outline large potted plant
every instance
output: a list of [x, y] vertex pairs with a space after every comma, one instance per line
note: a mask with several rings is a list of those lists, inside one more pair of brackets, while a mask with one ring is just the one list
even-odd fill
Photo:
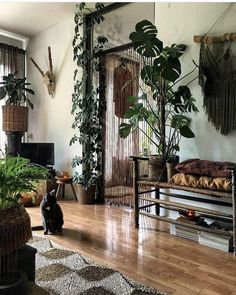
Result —
[[[103, 114], [105, 106], [99, 99], [99, 87], [95, 87], [93, 81], [95, 74], [97, 74], [100, 68], [99, 59], [99, 54], [107, 40], [104, 36], [99, 36], [92, 42], [92, 50], [87, 50], [86, 46], [89, 36], [89, 32], [94, 24], [98, 24], [104, 20], [103, 16], [90, 13], [94, 11], [88, 7], [83, 2], [77, 5], [79, 11], [76, 11], [74, 19], [75, 23], [75, 33], [73, 41], [74, 55], [74, 60], [78, 67], [75, 71], [74, 80], [74, 92], [72, 96], [72, 115], [74, 115], [74, 121], [71, 127], [76, 131], [70, 141], [70, 145], [74, 144], [78, 142], [82, 145], [82, 156], [75, 155], [71, 165], [75, 169], [74, 176], [74, 181], [77, 185], [79, 198], [79, 202], [85, 204], [91, 204], [95, 202], [95, 194], [96, 188], [100, 186], [101, 182], [101, 162], [99, 159], [103, 150], [102, 141]], [[95, 6], [95, 11], [103, 8], [104, 4], [98, 2]], [[82, 76], [79, 76], [79, 72], [78, 68], [82, 69]], [[78, 167], [81, 168], [78, 172]], [[90, 15], [86, 17], [87, 13]]]
[[11, 73], [4, 77], [3, 75], [0, 90], [0, 100], [6, 98], [6, 102], [4, 106], [2, 106], [3, 114], [3, 130], [7, 132], [26, 132], [28, 129], [28, 107], [26, 106], [26, 102], [33, 110], [33, 104], [28, 98], [26, 94], [27, 93], [34, 95], [34, 90], [27, 88], [31, 83], [26, 82], [26, 78], [16, 78], [17, 72], [13, 74]]
[[[186, 49], [186, 45], [182, 44], [174, 44], [164, 47], [162, 41], [157, 38], [157, 29], [150, 21], [144, 20], [136, 24], [135, 31], [130, 34], [130, 38], [134, 49], [145, 59], [145, 64], [141, 71], [140, 79], [147, 86], [140, 96], [128, 98], [131, 106], [125, 115], [127, 122], [121, 124], [119, 131], [121, 137], [125, 138], [133, 131], [138, 128], [150, 141], [156, 148], [157, 156], [149, 158], [149, 166], [151, 174], [151, 178], [158, 178], [162, 181], [166, 180], [165, 165], [166, 161], [172, 161], [176, 158], [176, 154], [179, 150], [179, 145], [181, 137], [193, 138], [194, 134], [190, 128], [191, 119], [185, 113], [197, 112], [198, 110], [195, 104], [195, 100], [192, 96], [187, 82], [185, 85], [180, 85], [180, 81], [194, 71], [192, 71], [181, 78], [181, 67], [180, 58]], [[140, 122], [145, 121], [148, 127], [148, 131], [143, 129]], [[152, 169], [153, 165], [159, 171], [156, 175]], [[149, 94], [151, 92], [151, 100]]]
[[[6, 155], [0, 159], [0, 238], [0, 289], [1, 292], [6, 292], [6, 294], [14, 294], [9, 292], [14, 290], [16, 294], [24, 294], [24, 288], [22, 279], [20, 275], [17, 271], [17, 250], [27, 242], [31, 237], [31, 228], [29, 215], [24, 208], [19, 202], [20, 195], [24, 192], [28, 192], [35, 189], [38, 182], [48, 178], [48, 170], [42, 167], [30, 164], [28, 159]], [[18, 289], [10, 289], [12, 288], [16, 288], [16, 285]]]

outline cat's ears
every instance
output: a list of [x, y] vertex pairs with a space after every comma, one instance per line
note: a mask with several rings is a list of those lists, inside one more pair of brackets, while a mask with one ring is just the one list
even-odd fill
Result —
[[49, 193], [50, 195], [54, 195], [55, 193], [55, 189], [54, 189], [50, 192]]

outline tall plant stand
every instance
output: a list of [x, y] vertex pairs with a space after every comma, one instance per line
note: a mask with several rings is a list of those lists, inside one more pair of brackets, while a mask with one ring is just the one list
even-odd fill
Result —
[[7, 140], [7, 144], [8, 148], [7, 149], [7, 153], [12, 156], [16, 156], [21, 153], [21, 141], [24, 134], [25, 133], [19, 132], [14, 132], [8, 131], [6, 132]]

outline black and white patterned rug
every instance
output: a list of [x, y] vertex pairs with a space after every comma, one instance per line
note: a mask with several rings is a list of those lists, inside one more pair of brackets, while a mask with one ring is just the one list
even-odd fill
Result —
[[37, 249], [36, 260], [36, 284], [45, 290], [50, 294], [55, 295], [63, 294], [70, 295], [167, 295], [167, 294], [140, 284], [128, 278], [116, 270], [100, 265], [96, 263], [76, 252], [66, 249], [54, 244], [48, 239], [40, 237], [35, 237], [28, 243], [33, 247]]

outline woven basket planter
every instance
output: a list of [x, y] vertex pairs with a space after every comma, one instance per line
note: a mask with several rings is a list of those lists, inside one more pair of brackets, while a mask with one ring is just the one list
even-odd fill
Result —
[[154, 155], [155, 156], [149, 156], [148, 166], [149, 176], [150, 179], [159, 181], [163, 182], [167, 180], [167, 173], [166, 166], [166, 162], [165, 160]]
[[28, 129], [28, 107], [22, 106], [12, 106], [4, 105], [6, 106], [2, 106], [3, 116], [3, 131], [10, 132], [26, 132]]
[[87, 190], [83, 188], [84, 187], [80, 184], [76, 184], [78, 185], [76, 186], [79, 198], [79, 203], [82, 204], [94, 204], [95, 202], [95, 194], [96, 186], [94, 185], [88, 188]]
[[23, 206], [19, 204], [15, 207], [4, 210], [0, 210], [0, 252], [1, 256], [12, 252], [18, 249], [26, 243], [32, 236], [30, 218], [28, 214]]

